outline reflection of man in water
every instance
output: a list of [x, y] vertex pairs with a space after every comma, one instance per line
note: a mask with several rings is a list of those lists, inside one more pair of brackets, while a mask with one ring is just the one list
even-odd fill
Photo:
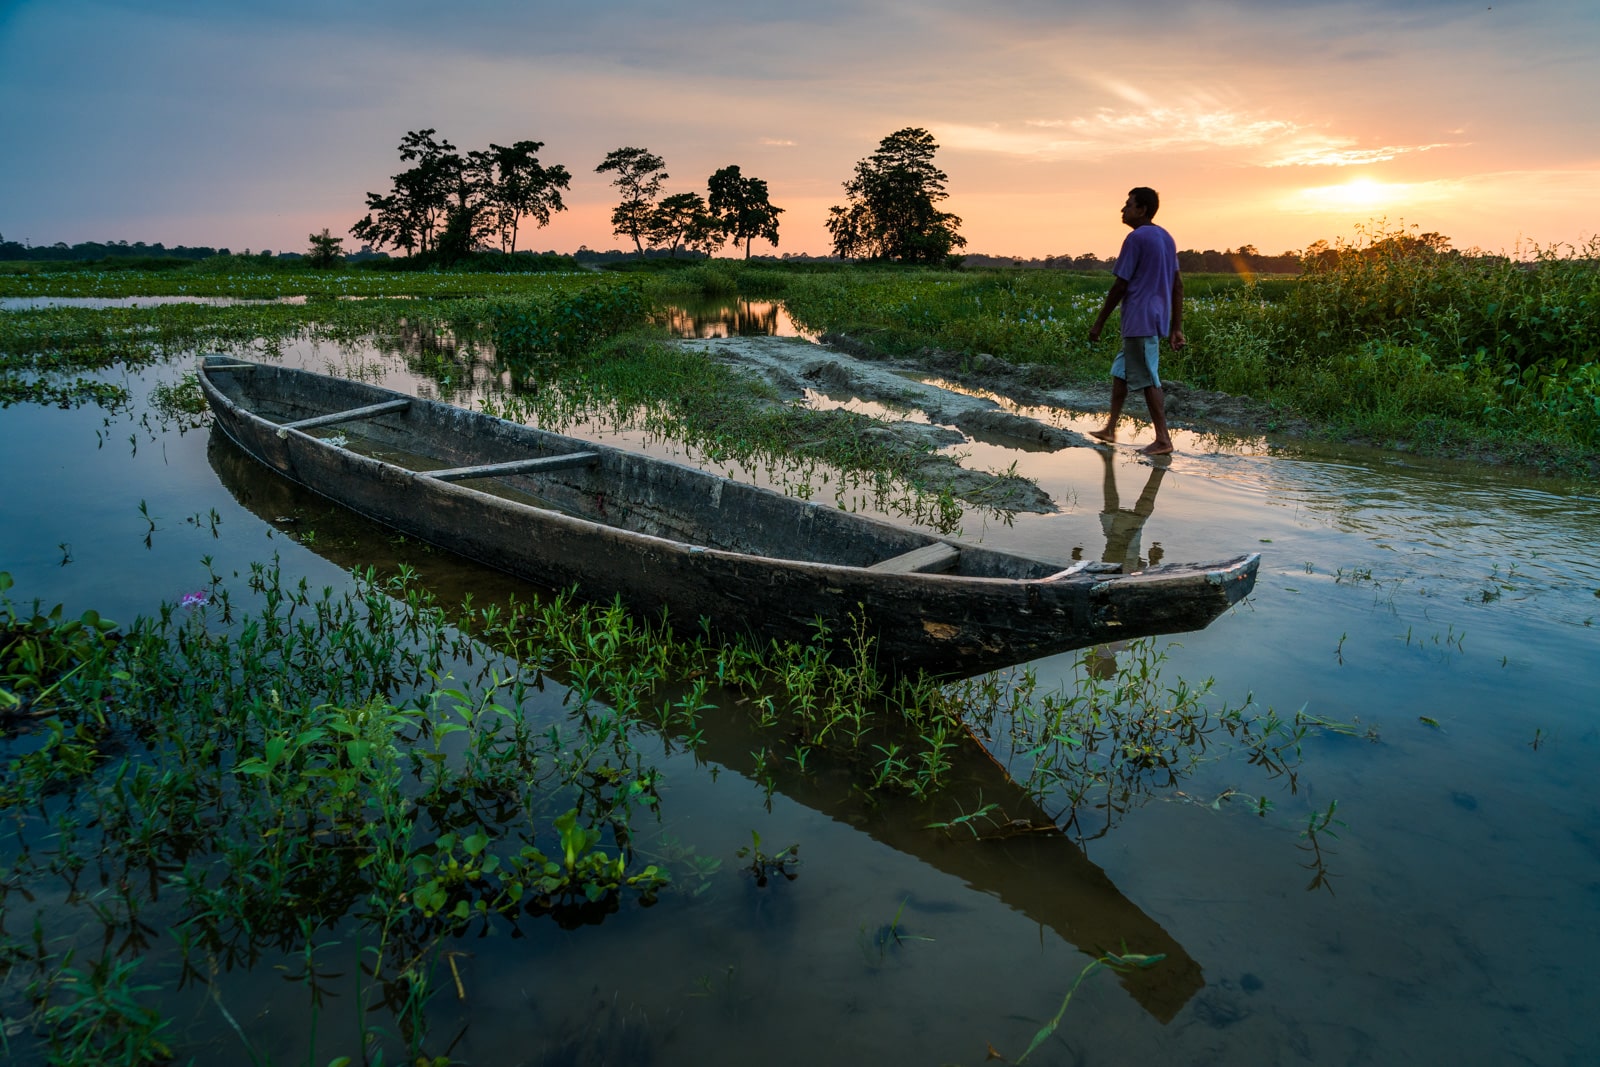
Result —
[[[1151, 474], [1132, 509], [1122, 509], [1115, 476], [1113, 453], [1100, 452], [1104, 465], [1103, 487], [1104, 503], [1100, 518], [1107, 542], [1102, 561], [1121, 565], [1124, 574], [1143, 569], [1146, 565], [1139, 554], [1143, 525], [1153, 512], [1157, 492], [1170, 460], [1164, 457], [1153, 460]], [[1114, 678], [1117, 672], [1116, 653], [1126, 647], [1126, 643], [1120, 641], [1094, 647], [1085, 654], [1083, 662], [1090, 675], [1103, 680]], [[1160, 545], [1153, 545], [1149, 553], [1148, 565], [1157, 565], [1163, 554]]]
[[[1107, 542], [1102, 561], [1120, 564], [1125, 574], [1144, 569], [1147, 564], [1139, 556], [1142, 528], [1152, 513], [1159, 486], [1167, 468], [1167, 462], [1152, 461], [1152, 469], [1142, 492], [1131, 510], [1122, 508], [1116, 483], [1113, 453], [1101, 452], [1104, 465], [1104, 505], [1100, 516]], [[1156, 544], [1150, 551], [1148, 565], [1159, 564], [1163, 551]]]

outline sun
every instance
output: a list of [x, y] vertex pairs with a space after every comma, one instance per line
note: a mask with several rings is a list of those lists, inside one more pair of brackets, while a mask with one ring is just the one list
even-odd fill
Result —
[[1370, 210], [1382, 208], [1395, 203], [1401, 198], [1402, 187], [1365, 177], [1357, 177], [1342, 184], [1302, 189], [1301, 195], [1305, 202], [1325, 210]]

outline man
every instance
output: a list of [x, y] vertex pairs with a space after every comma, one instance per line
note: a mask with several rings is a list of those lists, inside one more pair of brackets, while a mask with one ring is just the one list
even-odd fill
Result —
[[1142, 187], [1132, 189], [1122, 209], [1122, 221], [1133, 230], [1125, 239], [1115, 263], [1115, 280], [1089, 333], [1090, 342], [1097, 342], [1112, 311], [1121, 303], [1122, 351], [1113, 362], [1111, 404], [1107, 426], [1089, 435], [1108, 443], [1116, 440], [1116, 428], [1130, 388], [1142, 390], [1156, 435], [1154, 442], [1140, 451], [1147, 455], [1171, 454], [1173, 447], [1166, 422], [1158, 366], [1160, 337], [1168, 334], [1173, 349], [1181, 349], [1186, 343], [1181, 325], [1183, 288], [1174, 239], [1152, 220], [1159, 206], [1159, 197], [1153, 189]]

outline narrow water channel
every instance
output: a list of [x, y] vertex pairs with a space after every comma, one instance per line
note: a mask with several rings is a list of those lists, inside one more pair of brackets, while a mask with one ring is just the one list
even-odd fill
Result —
[[[1034, 477], [1060, 507], [1051, 515], [966, 515], [961, 536], [1039, 553], [1140, 564], [1264, 554], [1255, 594], [1203, 632], [1158, 641], [1163, 684], [1213, 682], [1209, 703], [1305, 712], [1330, 725], [1310, 732], [1292, 774], [1254, 762], [1221, 732], [1192, 767], [1137, 794], [1104, 798], [1066, 832], [978, 839], [929, 827], [991, 802], [1021, 822], [1043, 818], [1018, 789], [1029, 759], [996, 730], [987, 756], [967, 753], [955, 787], [929, 805], [867, 795], [825, 775], [759, 773], [743, 718], [711, 719], [699, 751], [661, 744], [661, 814], [641, 847], [662, 855], [690, 850], [721, 861], [695, 889], [573, 929], [526, 921], [516, 935], [462, 938], [455, 961], [465, 1000], [452, 989], [428, 1002], [431, 1027], [459, 1037], [449, 1055], [473, 1063], [983, 1063], [988, 1045], [1016, 1059], [1092, 957], [1108, 950], [1165, 954], [1150, 972], [1096, 975], [1075, 993], [1058, 1034], [1031, 1058], [1038, 1063], [1586, 1063], [1600, 1060], [1588, 962], [1600, 947], [1599, 701], [1600, 502], [1589, 488], [1484, 467], [1366, 450], [1294, 447], [1178, 434], [1176, 456], [1152, 461], [1127, 448], [1035, 452], [969, 439], [964, 463]], [[502, 598], [515, 585], [497, 573], [409, 545], [262, 470], [205, 429], [179, 430], [144, 418], [151, 389], [190, 368], [175, 363], [126, 379], [137, 401], [131, 413], [13, 407], [0, 418], [0, 567], [15, 578], [12, 597], [130, 620], [202, 584], [207, 567], [231, 576], [275, 555], [289, 578], [339, 587], [352, 567], [406, 562], [442, 597]], [[267, 966], [218, 978], [240, 1025], [277, 1064], [305, 1060], [306, 990]], [[232, 1032], [170, 959], [155, 957], [139, 973], [181, 1007], [180, 1034], [216, 1062], [244, 1055]], [[440, 391], [388, 353], [287, 349], [282, 358], [318, 369], [355, 365], [405, 392]], [[772, 845], [800, 844], [798, 876], [757, 885], [735, 857], [754, 832]], [[731, 316], [685, 313], [685, 330], [738, 330], [778, 319], [773, 309], [743, 308]], [[692, 460], [680, 446], [631, 429], [588, 427], [610, 441]], [[1081, 657], [1067, 654], [1028, 665], [1044, 688], [1072, 683]], [[349, 984], [336, 985], [323, 1033], [352, 1036]], [[354, 974], [358, 945], [329, 950], [330, 969]], [[1095, 416], [1062, 410], [1035, 414], [1083, 430]], [[6, 910], [26, 924], [37, 906], [11, 895]], [[1139, 650], [1110, 648], [1098, 654], [1126, 665]], [[562, 714], [557, 685], [542, 715]]]

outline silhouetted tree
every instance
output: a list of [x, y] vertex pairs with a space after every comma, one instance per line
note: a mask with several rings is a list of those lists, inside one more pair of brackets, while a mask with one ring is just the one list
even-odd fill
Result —
[[319, 269], [328, 269], [338, 264], [343, 259], [342, 238], [332, 237], [328, 229], [324, 228], [321, 234], [309, 234], [310, 248], [306, 256], [311, 267]]
[[491, 143], [488, 151], [468, 153], [483, 206], [488, 231], [498, 236], [503, 251], [515, 253], [520, 220], [531, 216], [541, 228], [548, 224], [553, 213], [566, 210], [560, 193], [569, 187], [570, 175], [566, 168], [558, 164], [547, 167], [540, 164], [536, 154], [543, 148], [543, 142], [524, 140], [507, 147]]
[[710, 212], [723, 232], [737, 244], [743, 242], [745, 249], [745, 259], [749, 259], [751, 241], [758, 236], [776, 247], [779, 242], [777, 216], [784, 211], [770, 203], [767, 184], [764, 180], [742, 176], [739, 166], [727, 166], [710, 175], [708, 182]]
[[653, 211], [645, 230], [652, 247], [669, 247], [671, 256], [675, 257], [680, 247], [689, 242], [691, 232], [702, 244], [704, 231], [715, 225], [707, 210], [706, 202], [697, 192], [686, 192], [666, 197]]
[[398, 148], [402, 161], [415, 163], [413, 167], [393, 176], [393, 190], [387, 195], [367, 192], [368, 214], [349, 229], [352, 236], [375, 247], [388, 244], [408, 252], [419, 249], [425, 253], [432, 248], [434, 234], [445, 222], [451, 210], [453, 195], [464, 206], [468, 200], [466, 162], [448, 141], [434, 141], [435, 129], [407, 132]]
[[369, 213], [349, 230], [354, 237], [376, 248], [388, 244], [404, 251], [436, 252], [448, 263], [497, 238], [503, 251], [514, 252], [521, 219], [532, 217], [545, 226], [553, 213], [565, 209], [560, 193], [570, 185], [570, 174], [563, 165], [542, 166], [536, 155], [544, 143], [525, 139], [508, 146], [491, 144], [487, 151], [471, 151], [463, 158], [448, 141], [435, 140], [435, 129], [407, 132], [398, 147], [401, 159], [414, 165], [394, 176], [389, 194], [366, 193]]
[[944, 184], [948, 176], [932, 164], [937, 145], [927, 130], [907, 127], [884, 138], [873, 155], [857, 163], [854, 177], [843, 184], [848, 196], [848, 205], [831, 207], [827, 223], [837, 256], [908, 262], [939, 262], [968, 242], [957, 233], [962, 219], [935, 207], [948, 196]]
[[622, 201], [613, 212], [614, 235], [633, 239], [640, 256], [644, 253], [643, 240], [649, 229], [662, 182], [668, 177], [663, 159], [643, 148], [624, 147], [610, 152], [596, 168], [596, 173], [614, 173], [613, 185], [622, 193]]

